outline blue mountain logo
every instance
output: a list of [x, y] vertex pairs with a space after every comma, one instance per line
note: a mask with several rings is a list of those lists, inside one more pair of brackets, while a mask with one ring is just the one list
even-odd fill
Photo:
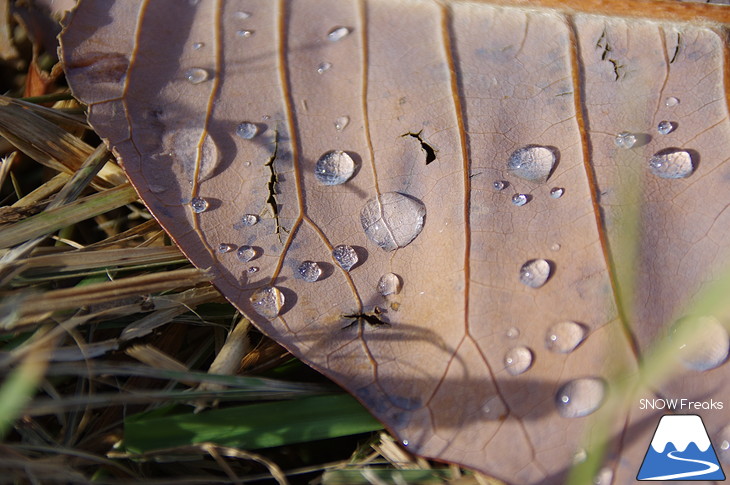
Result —
[[661, 418], [645, 456], [636, 480], [652, 481], [687, 480], [685, 481], [706, 480], [725, 481], [725, 476], [712, 445], [701, 417], [696, 415], [666, 415]]

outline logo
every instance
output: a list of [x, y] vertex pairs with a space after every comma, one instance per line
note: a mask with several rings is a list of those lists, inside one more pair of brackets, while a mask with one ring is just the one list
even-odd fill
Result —
[[660, 420], [637, 476], [637, 480], [648, 481], [683, 480], [691, 481], [700, 480], [711, 480], [724, 481], [725, 477], [701, 417], [696, 415], [665, 415]]

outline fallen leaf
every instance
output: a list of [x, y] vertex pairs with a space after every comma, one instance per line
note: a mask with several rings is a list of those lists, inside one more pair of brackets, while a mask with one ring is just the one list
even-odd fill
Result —
[[[635, 477], [661, 411], [640, 409], [638, 397], [677, 397], [695, 401], [719, 399], [728, 382], [727, 351], [712, 370], [675, 372], [670, 383], [648, 383], [619, 415], [592, 421], [619, 388], [616, 373], [631, 379], [649, 348], [727, 267], [730, 220], [726, 185], [730, 178], [727, 82], [727, 9], [670, 2], [553, 2], [522, 6], [466, 2], [301, 0], [288, 2], [172, 1], [101, 2], [82, 1], [62, 37], [62, 57], [73, 93], [89, 106], [89, 121], [113, 149], [146, 205], [197, 267], [215, 269], [214, 285], [266, 334], [350, 391], [414, 453], [465, 465], [513, 483], [562, 483], [573, 463], [586, 458], [583, 447], [609, 440], [596, 483], [626, 483]], [[719, 446], [730, 408], [702, 412], [714, 443]], [[719, 342], [728, 338], [720, 325]]]

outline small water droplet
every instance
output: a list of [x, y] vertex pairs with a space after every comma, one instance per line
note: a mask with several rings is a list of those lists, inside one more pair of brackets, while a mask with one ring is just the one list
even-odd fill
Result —
[[255, 311], [262, 316], [270, 320], [276, 318], [279, 314], [285, 302], [285, 297], [277, 287], [266, 286], [255, 291], [250, 297], [250, 301]]
[[340, 26], [331, 30], [327, 35], [327, 37], [330, 41], [335, 42], [340, 40], [348, 35], [352, 32], [351, 28]]
[[680, 100], [678, 98], [674, 97], [667, 97], [665, 101], [665, 106], [670, 107], [674, 107], [680, 104]]
[[241, 29], [236, 32], [236, 36], [243, 38], [249, 38], [254, 35], [255, 31], [245, 29]]
[[684, 320], [682, 324], [700, 328], [691, 338], [691, 343], [678, 342], [678, 356], [684, 366], [688, 369], [698, 371], [706, 371], [720, 366], [727, 360], [730, 349], [730, 337], [727, 331], [717, 318], [709, 316], [705, 316]]
[[337, 245], [334, 249], [332, 254], [337, 263], [346, 271], [349, 271], [358, 261], [358, 257], [355, 251], [351, 246], [347, 245]]
[[551, 197], [556, 199], [561, 197], [564, 193], [564, 188], [556, 187], [555, 187], [551, 189], [550, 194]]
[[260, 269], [256, 266], [251, 266], [247, 271], [248, 274], [254, 274], [258, 272], [259, 270]]
[[526, 204], [529, 200], [528, 196], [525, 194], [514, 194], [512, 198], [512, 203], [516, 206], [522, 206]]
[[322, 270], [318, 264], [318, 263], [311, 261], [304, 261], [298, 266], [297, 271], [299, 275], [304, 281], [309, 282], [316, 282], [322, 274]]
[[599, 378], [579, 378], [569, 382], [561, 387], [557, 392], [555, 402], [560, 415], [567, 418], [575, 418], [589, 415], [598, 409], [604, 400], [606, 388], [605, 382]]
[[205, 45], [203, 42], [194, 42], [192, 46], [194, 50], [198, 50], [202, 49]]
[[259, 220], [258, 216], [254, 214], [245, 214], [245, 215], [241, 217], [240, 226], [247, 227], [252, 226], [257, 224]]
[[239, 19], [247, 19], [251, 17], [251, 13], [243, 11], [238, 11], [234, 13], [234, 16]]
[[553, 251], [559, 251], [561, 249], [561, 245], [557, 243], [555, 243], [551, 245], [550, 249]]
[[495, 191], [501, 191], [505, 189], [508, 185], [509, 184], [505, 181], [499, 180], [495, 180], [492, 185]]
[[409, 446], [409, 441], [405, 439], [403, 440], [401, 441], [403, 442], [401, 442], [403, 446]]
[[612, 481], [613, 477], [613, 472], [609, 467], [605, 467], [600, 469], [596, 475], [593, 480], [593, 485], [610, 485]]
[[507, 410], [506, 406], [503, 401], [499, 396], [493, 396], [488, 399], [482, 407], [482, 411], [484, 412], [486, 418], [492, 420], [499, 420], [503, 418], [507, 415]]
[[545, 182], [549, 177], [556, 161], [556, 156], [553, 150], [544, 146], [528, 145], [513, 152], [509, 158], [507, 166], [509, 172], [523, 179], [536, 182]]
[[675, 123], [666, 120], [662, 120], [657, 126], [657, 130], [660, 134], [665, 135], [666, 135], [672, 132], [675, 128]]
[[324, 153], [318, 160], [315, 166], [315, 176], [320, 183], [326, 185], [336, 185], [344, 183], [352, 177], [355, 169], [355, 164], [351, 156], [345, 152], [340, 150], [335, 150]]
[[720, 450], [718, 458], [725, 463], [730, 464], [730, 425], [725, 425], [720, 431], [717, 438], [716, 442], [720, 442], [719, 446]]
[[684, 150], [671, 148], [659, 151], [649, 160], [649, 169], [651, 173], [661, 178], [672, 179], [686, 178], [692, 174], [694, 170], [694, 166], [691, 154]]
[[401, 281], [399, 276], [393, 273], [387, 273], [383, 274], [379, 280], [377, 287], [379, 293], [383, 296], [400, 293], [402, 286]]
[[533, 288], [539, 288], [544, 285], [550, 276], [551, 270], [550, 264], [545, 259], [535, 259], [526, 262], [521, 266], [519, 279], [521, 283]]
[[511, 339], [515, 339], [519, 337], [520, 333], [519, 329], [515, 327], [511, 327], [506, 331], [506, 336]]
[[230, 252], [237, 248], [234, 244], [222, 243], [218, 245], [218, 252], [222, 254]]
[[386, 192], [377, 197], [370, 199], [361, 210], [360, 218], [363, 229], [370, 240], [386, 251], [390, 251], [407, 246], [419, 235], [422, 230], [426, 213], [426, 207], [420, 200], [397, 192]]
[[561, 353], [570, 353], [586, 338], [586, 330], [584, 326], [578, 323], [570, 321], [566, 321], [555, 324], [548, 329], [545, 342], [546, 348], [554, 352]]
[[630, 149], [635, 145], [637, 141], [637, 137], [633, 134], [629, 132], [624, 131], [619, 133], [615, 137], [614, 142], [617, 147], [626, 149]]
[[194, 197], [190, 203], [193, 212], [197, 213], [201, 213], [206, 211], [209, 207], [208, 201], [203, 198], [199, 197]]
[[256, 124], [249, 122], [242, 122], [237, 126], [236, 133], [238, 136], [244, 139], [249, 140], [255, 137], [258, 133], [258, 128]]
[[190, 69], [186, 71], [185, 76], [188, 81], [193, 84], [199, 84], [209, 79], [209, 73], [207, 70], [200, 68], [196, 67]]
[[504, 356], [504, 363], [506, 371], [510, 374], [514, 376], [521, 374], [528, 370], [531, 367], [533, 359], [533, 353], [528, 347], [522, 346], [511, 348]]
[[573, 459], [573, 464], [577, 464], [585, 462], [587, 458], [587, 453], [585, 449], [581, 448], [574, 454]]
[[325, 73], [327, 71], [332, 68], [332, 64], [328, 62], [323, 62], [318, 65], [317, 70], [318, 73], [321, 74]]
[[341, 116], [336, 119], [334, 123], [335, 129], [338, 131], [343, 131], [348, 125], [350, 121], [350, 120], [349, 116]]
[[256, 250], [252, 247], [247, 245], [243, 245], [238, 248], [237, 252], [237, 256], [240, 261], [246, 263], [250, 261], [256, 257]]

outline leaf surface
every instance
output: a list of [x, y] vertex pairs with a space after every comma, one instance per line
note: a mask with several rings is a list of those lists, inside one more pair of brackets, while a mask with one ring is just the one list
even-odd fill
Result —
[[[564, 417], [592, 411], [615, 372], [633, 373], [647, 349], [727, 265], [730, 234], [727, 183], [730, 178], [726, 54], [725, 12], [710, 7], [638, 2], [636, 10], [587, 12], [465, 2], [301, 0], [286, 2], [85, 1], [80, 4], [62, 37], [63, 59], [74, 94], [89, 105], [89, 121], [114, 149], [142, 199], [195, 265], [216, 270], [214, 285], [267, 334], [350, 391], [414, 452], [478, 469], [514, 483], [562, 483], [586, 436], [594, 441], [592, 416]], [[412, 241], [393, 251], [382, 250], [364, 231], [360, 213], [369, 200], [390, 193], [402, 194], [425, 205], [423, 228]], [[660, 411], [639, 410], [638, 396], [625, 413], [610, 421], [606, 470], [618, 484], [634, 479]], [[638, 393], [644, 397], [677, 397], [700, 401], [715, 397], [728, 383], [727, 365], [702, 372], [678, 372], [669, 384]], [[546, 182], [525, 180], [508, 169], [508, 160], [517, 149], [544, 146], [557, 158]], [[323, 185], [314, 173], [318, 159], [332, 150], [346, 151], [355, 161], [355, 174], [342, 185]], [[659, 178], [648, 169], [652, 155], [669, 148], [687, 150], [695, 171], [684, 179]], [[556, 323], [574, 321], [587, 335], [572, 352], [547, 349]], [[535, 289], [519, 281], [524, 262], [544, 258], [552, 270], [545, 285]], [[256, 312], [256, 292], [269, 285], [279, 289], [285, 300], [277, 317]], [[728, 417], [727, 409], [707, 411], [704, 417], [717, 448]], [[515, 347], [530, 349], [531, 364], [525, 372], [512, 376], [507, 359]], [[346, 272], [331, 254], [342, 243], [353, 247], [359, 261]], [[377, 286], [385, 273], [395, 273], [403, 284], [400, 293], [383, 296]], [[302, 278], [298, 269], [304, 261], [315, 261], [323, 272], [315, 283]], [[616, 146], [616, 133], [627, 131], [638, 139], [631, 150]], [[389, 234], [408, 229], [413, 221], [396, 218], [386, 224]], [[246, 263], [236, 256], [240, 246], [251, 246], [256, 256]], [[587, 383], [564, 404], [567, 383]], [[663, 136], [655, 128], [662, 119], [674, 122], [674, 130]], [[340, 26], [348, 32], [336, 41], [327, 35]], [[528, 196], [523, 207], [511, 203], [516, 193]], [[243, 224], [245, 215], [256, 215], [257, 225]], [[565, 189], [562, 198], [550, 197], [552, 188]], [[505, 190], [495, 190], [494, 181], [508, 181]], [[235, 249], [220, 253], [221, 243]]]

